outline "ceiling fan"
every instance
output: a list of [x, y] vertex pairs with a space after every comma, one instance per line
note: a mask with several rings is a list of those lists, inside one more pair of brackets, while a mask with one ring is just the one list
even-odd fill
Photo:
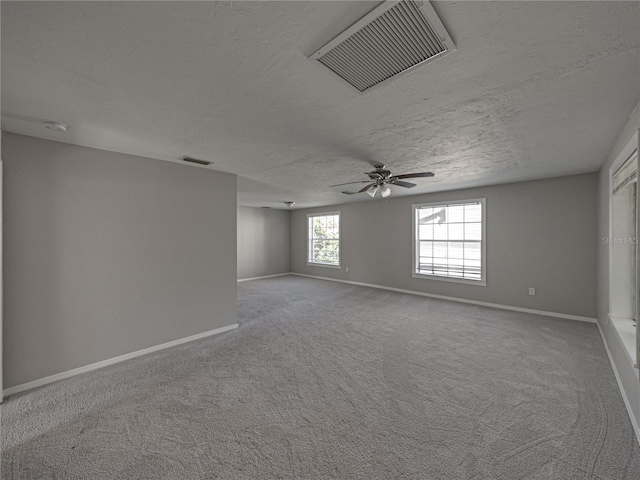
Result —
[[391, 194], [391, 190], [388, 185], [394, 185], [406, 188], [414, 188], [416, 184], [404, 181], [402, 179], [415, 178], [433, 177], [434, 173], [430, 172], [414, 173], [393, 176], [390, 171], [383, 164], [374, 164], [375, 171], [364, 173], [369, 176], [369, 180], [358, 181], [332, 185], [330, 187], [342, 186], [351, 184], [366, 183], [368, 184], [358, 191], [354, 192], [343, 191], [342, 193], [349, 195], [365, 192], [373, 198], [379, 189], [382, 197], [386, 197]]

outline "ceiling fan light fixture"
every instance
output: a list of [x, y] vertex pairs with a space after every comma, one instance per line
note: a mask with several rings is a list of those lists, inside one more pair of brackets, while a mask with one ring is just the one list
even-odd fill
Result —
[[374, 197], [379, 189], [382, 197], [387, 197], [391, 195], [391, 190], [390, 185], [406, 188], [412, 188], [417, 186], [417, 184], [402, 180], [408, 178], [421, 178], [432, 177], [435, 175], [431, 172], [418, 172], [399, 175], [392, 175], [390, 171], [382, 164], [374, 165], [375, 170], [370, 172], [364, 172], [370, 180], [362, 180], [331, 185], [330, 187], [336, 187], [346, 185], [352, 185], [366, 183], [362, 188], [354, 192], [348, 191], [343, 191], [342, 194], [353, 195], [366, 192], [369, 196]]

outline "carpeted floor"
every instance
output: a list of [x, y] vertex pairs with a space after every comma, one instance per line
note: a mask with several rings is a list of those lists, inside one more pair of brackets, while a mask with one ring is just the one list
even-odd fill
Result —
[[2, 479], [9, 479], [401, 479], [545, 479], [640, 479], [640, 452], [596, 325], [465, 305], [361, 287], [290, 276], [238, 284], [238, 330], [153, 354], [11, 397], [2, 406]]

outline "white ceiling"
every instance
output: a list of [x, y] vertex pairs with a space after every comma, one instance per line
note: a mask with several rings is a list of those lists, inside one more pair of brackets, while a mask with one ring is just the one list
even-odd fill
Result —
[[[364, 179], [373, 162], [384, 162], [395, 174], [431, 170], [437, 177], [417, 180], [418, 187], [408, 190], [393, 186], [393, 195], [411, 194], [596, 171], [602, 165], [617, 134], [640, 99], [640, 2], [434, 2], [434, 7], [457, 45], [458, 51], [365, 95], [359, 95], [306, 58], [380, 2], [264, 2], [2, 2], [2, 128], [7, 131], [172, 161], [186, 155], [216, 162], [211, 168], [238, 174], [238, 201], [240, 205], [284, 207], [282, 201], [293, 200], [300, 207], [371, 199], [365, 194], [346, 196], [330, 184]], [[71, 125], [67, 133], [48, 132], [37, 120], [47, 119]]]

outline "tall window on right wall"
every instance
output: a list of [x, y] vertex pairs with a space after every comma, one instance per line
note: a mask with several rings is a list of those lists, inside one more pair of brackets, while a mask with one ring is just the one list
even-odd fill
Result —
[[639, 284], [637, 227], [638, 223], [638, 157], [637, 146], [631, 153], [627, 152], [634, 146], [631, 142], [614, 162], [610, 170], [610, 216], [609, 235], [601, 240], [609, 246], [609, 322], [615, 329], [632, 363], [637, 366], [637, 360], [640, 356], [640, 333], [636, 327], [638, 315], [638, 293]]
[[636, 234], [637, 212], [637, 170], [638, 156], [636, 152], [614, 171], [612, 176], [611, 229], [612, 236], [608, 240], [610, 246], [611, 264], [610, 281], [611, 309], [610, 313], [616, 317], [633, 321], [637, 318], [637, 305], [636, 290], [637, 286], [636, 271], [636, 261], [637, 239]]
[[486, 285], [485, 241], [486, 237], [486, 199], [481, 199], [434, 203], [413, 205], [414, 244], [413, 249], [413, 276], [434, 279], [481, 285]]

